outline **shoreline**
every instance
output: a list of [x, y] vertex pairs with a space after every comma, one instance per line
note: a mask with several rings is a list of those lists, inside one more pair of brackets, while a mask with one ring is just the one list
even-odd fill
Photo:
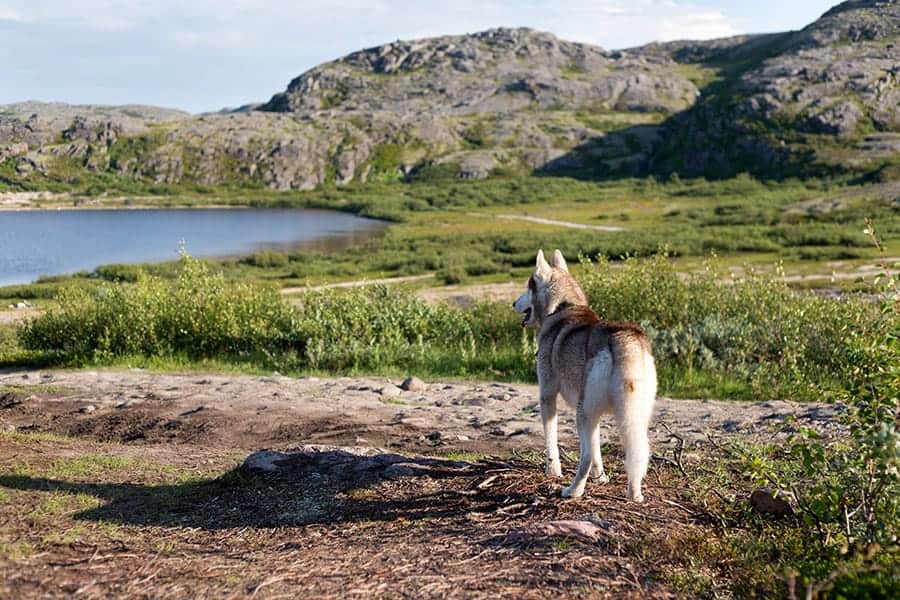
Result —
[[[273, 208], [285, 209], [282, 207], [256, 207], [245, 205], [211, 205], [207, 204], [168, 206], [143, 205], [119, 206], [109, 205], [74, 206], [64, 205], [14, 207], [0, 206], [0, 212], [22, 212], [45, 211], [79, 211], [102, 210], [168, 210], [209, 209], [232, 209], [236, 210], [256, 208], [262, 210]], [[306, 209], [301, 208], [293, 210], [328, 210], [326, 209]]]
[[[60, 193], [48, 192], [0, 192], [0, 212], [16, 212], [42, 210], [127, 210], [169, 209], [173, 210], [192, 209], [230, 209], [269, 208], [264, 206], [251, 206], [245, 202], [241, 203], [209, 203], [186, 200], [184, 196], [149, 196], [145, 195], [133, 196], [119, 195], [84, 198], [67, 192]], [[163, 204], [170, 201], [173, 204]]]

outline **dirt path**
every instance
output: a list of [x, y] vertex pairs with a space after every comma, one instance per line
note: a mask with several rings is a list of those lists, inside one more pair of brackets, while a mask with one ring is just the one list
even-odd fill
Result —
[[416, 291], [416, 295], [427, 302], [435, 303], [448, 301], [461, 306], [467, 306], [472, 304], [476, 301], [503, 302], [512, 301], [520, 295], [525, 288], [525, 281], [510, 281], [494, 283], [461, 285], [451, 285], [436, 287], [423, 288]]
[[[783, 276], [781, 280], [787, 283], [794, 283], [803, 281], [820, 280], [854, 280], [859, 279], [870, 282], [877, 277], [881, 277], [885, 275], [885, 270], [892, 276], [900, 275], [900, 269], [884, 268], [874, 261], [870, 264], [861, 265], [852, 271], [835, 271], [829, 274], [799, 274]], [[883, 260], [886, 265], [894, 265], [900, 263], [900, 257], [890, 257]]]
[[622, 227], [584, 224], [523, 215], [496, 214], [488, 215], [482, 213], [470, 212], [466, 215], [484, 218], [491, 217], [509, 220], [517, 220], [546, 225], [558, 226], [566, 228], [592, 230], [608, 232], [616, 232], [625, 230]]
[[326, 289], [359, 287], [368, 285], [406, 283], [426, 280], [434, 277], [433, 273], [419, 275], [374, 279], [366, 279], [340, 282], [316, 286], [304, 287], [291, 287], [282, 289], [281, 293], [285, 295], [295, 294], [310, 291], [317, 291]]
[[42, 312], [38, 307], [30, 307], [28, 308], [16, 308], [5, 310], [0, 310], [0, 324], [10, 324], [19, 322], [32, 317], [39, 316]]

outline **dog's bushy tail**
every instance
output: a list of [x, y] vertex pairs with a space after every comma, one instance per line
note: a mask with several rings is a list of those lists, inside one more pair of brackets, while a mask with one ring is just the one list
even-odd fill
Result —
[[640, 373], [634, 373], [637, 377], [628, 377], [624, 382], [623, 399], [616, 413], [625, 452], [625, 465], [628, 478], [628, 494], [631, 499], [639, 498], [641, 482], [647, 471], [650, 457], [648, 430], [657, 391], [657, 379], [652, 356], [647, 355]]

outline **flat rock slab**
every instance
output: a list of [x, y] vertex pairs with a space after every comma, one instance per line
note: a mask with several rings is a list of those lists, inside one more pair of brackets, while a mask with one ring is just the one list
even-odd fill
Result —
[[603, 527], [589, 520], [571, 519], [567, 520], [556, 520], [533, 524], [510, 533], [509, 540], [517, 542], [542, 542], [549, 538], [568, 538], [590, 543], [598, 541], [608, 533]]
[[467, 462], [420, 456], [407, 456], [372, 447], [354, 446], [307, 445], [284, 451], [261, 450], [252, 454], [245, 459], [242, 468], [250, 471], [274, 474], [304, 474], [316, 473], [332, 480], [344, 480], [348, 483], [361, 479], [397, 479], [411, 477], [437, 477], [463, 473], [473, 465]]

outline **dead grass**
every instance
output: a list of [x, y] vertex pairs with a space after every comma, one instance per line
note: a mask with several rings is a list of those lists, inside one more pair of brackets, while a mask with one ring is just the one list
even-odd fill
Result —
[[[621, 474], [607, 487], [592, 486], [584, 500], [564, 501], [558, 497], [559, 483], [543, 477], [535, 453], [497, 458], [461, 454], [449, 458], [473, 460], [468, 467], [390, 481], [342, 478], [301, 468], [283, 476], [256, 476], [235, 468], [234, 454], [201, 451], [203, 466], [191, 465], [190, 448], [142, 447], [140, 459], [129, 445], [20, 434], [3, 437], [0, 452], [0, 596], [22, 598], [43, 596], [294, 597], [299, 589], [308, 597], [547, 597], [561, 594], [595, 597], [665, 597], [694, 590], [726, 591], [731, 581], [713, 560], [699, 566], [691, 556], [716, 555], [722, 539], [713, 511], [697, 502], [679, 470], [667, 463], [655, 463], [649, 473], [646, 505], [631, 505], [618, 495], [625, 487]], [[604, 535], [596, 542], [523, 536], [529, 525], [551, 520], [588, 518], [600, 524]], [[709, 547], [699, 555], [692, 548]]]

